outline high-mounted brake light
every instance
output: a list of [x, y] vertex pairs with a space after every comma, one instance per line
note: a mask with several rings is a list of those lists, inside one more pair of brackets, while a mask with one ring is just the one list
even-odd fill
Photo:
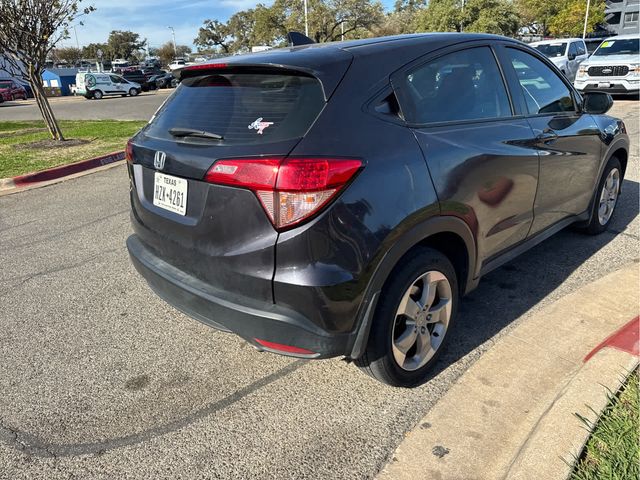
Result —
[[188, 66], [183, 69], [183, 71], [203, 70], [216, 69], [223, 69], [228, 67], [228, 64], [224, 63], [206, 63], [204, 64], [200, 64]]
[[288, 158], [270, 158], [232, 159], [217, 161], [205, 175], [206, 182], [250, 189], [256, 194], [274, 227], [281, 229], [296, 225], [317, 213], [332, 199], [339, 193], [362, 167], [362, 162], [356, 159], [334, 158]]

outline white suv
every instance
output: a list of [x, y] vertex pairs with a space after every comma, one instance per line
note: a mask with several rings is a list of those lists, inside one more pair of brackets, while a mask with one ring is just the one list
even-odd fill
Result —
[[580, 64], [588, 59], [588, 52], [584, 40], [577, 38], [550, 40], [535, 42], [530, 45], [549, 58], [570, 81], [573, 81], [577, 73]]
[[624, 94], [637, 95], [640, 91], [640, 34], [629, 34], [609, 38], [603, 41], [589, 59], [581, 64], [574, 83], [575, 88], [581, 92], [597, 90], [613, 94]]

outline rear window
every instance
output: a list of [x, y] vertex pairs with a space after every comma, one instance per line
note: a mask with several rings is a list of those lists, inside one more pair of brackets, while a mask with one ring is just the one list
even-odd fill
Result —
[[[172, 128], [186, 128], [204, 131], [222, 136], [223, 140], [205, 140], [223, 145], [267, 143], [301, 137], [316, 119], [325, 104], [321, 84], [316, 78], [302, 75], [255, 73], [223, 73], [206, 75], [184, 79], [176, 91], [156, 114], [146, 131], [147, 135], [158, 138], [174, 139], [168, 130]], [[204, 140], [190, 137], [187, 141], [200, 142]]]

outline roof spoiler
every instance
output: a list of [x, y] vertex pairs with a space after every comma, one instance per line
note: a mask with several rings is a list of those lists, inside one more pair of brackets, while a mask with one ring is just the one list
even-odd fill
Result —
[[295, 31], [287, 32], [287, 39], [291, 47], [295, 46], [312, 44], [317, 43], [310, 38], [299, 32]]

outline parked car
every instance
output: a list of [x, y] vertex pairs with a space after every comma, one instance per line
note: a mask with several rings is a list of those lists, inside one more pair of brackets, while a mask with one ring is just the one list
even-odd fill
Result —
[[141, 90], [141, 85], [130, 81], [117, 74], [109, 73], [94, 73], [80, 72], [76, 74], [76, 94], [85, 96], [88, 99], [101, 99], [106, 95], [137, 96]]
[[121, 74], [123, 78], [131, 82], [138, 83], [141, 87], [142, 91], [146, 92], [150, 90], [155, 88], [155, 85], [150, 84], [144, 74], [142, 70], [138, 69], [124, 69]]
[[408, 387], [422, 383], [450, 337], [462, 296], [475, 288], [481, 277], [573, 223], [592, 235], [603, 232], [610, 224], [627, 166], [629, 142], [624, 123], [605, 114], [612, 104], [611, 96], [593, 91], [581, 97], [548, 57], [518, 41], [494, 35], [446, 33], [409, 35], [321, 44], [218, 59], [214, 63], [184, 68], [180, 87], [127, 146], [133, 231], [126, 243], [133, 263], [157, 295], [188, 315], [215, 328], [237, 334], [258, 349], [308, 359], [344, 356], [384, 383]]
[[178, 81], [174, 75], [170, 73], [164, 72], [153, 76], [148, 80], [154, 83], [159, 88], [176, 88]]
[[28, 98], [28, 94], [24, 86], [13, 80], [0, 79], [0, 97], [5, 101], [21, 100], [25, 100]]
[[169, 65], [169, 69], [172, 71], [177, 70], [183, 68], [188, 65], [185, 59], [181, 58], [177, 58], [179, 59], [174, 59]]
[[569, 39], [548, 40], [532, 43], [531, 45], [550, 59], [570, 81], [574, 80], [580, 64], [587, 59], [589, 55], [584, 40], [577, 38], [567, 38]]
[[631, 95], [637, 96], [640, 92], [640, 35], [636, 34], [621, 35], [604, 40], [588, 60], [582, 63], [580, 67], [574, 83], [576, 89], [581, 92], [600, 91], [616, 94]]

